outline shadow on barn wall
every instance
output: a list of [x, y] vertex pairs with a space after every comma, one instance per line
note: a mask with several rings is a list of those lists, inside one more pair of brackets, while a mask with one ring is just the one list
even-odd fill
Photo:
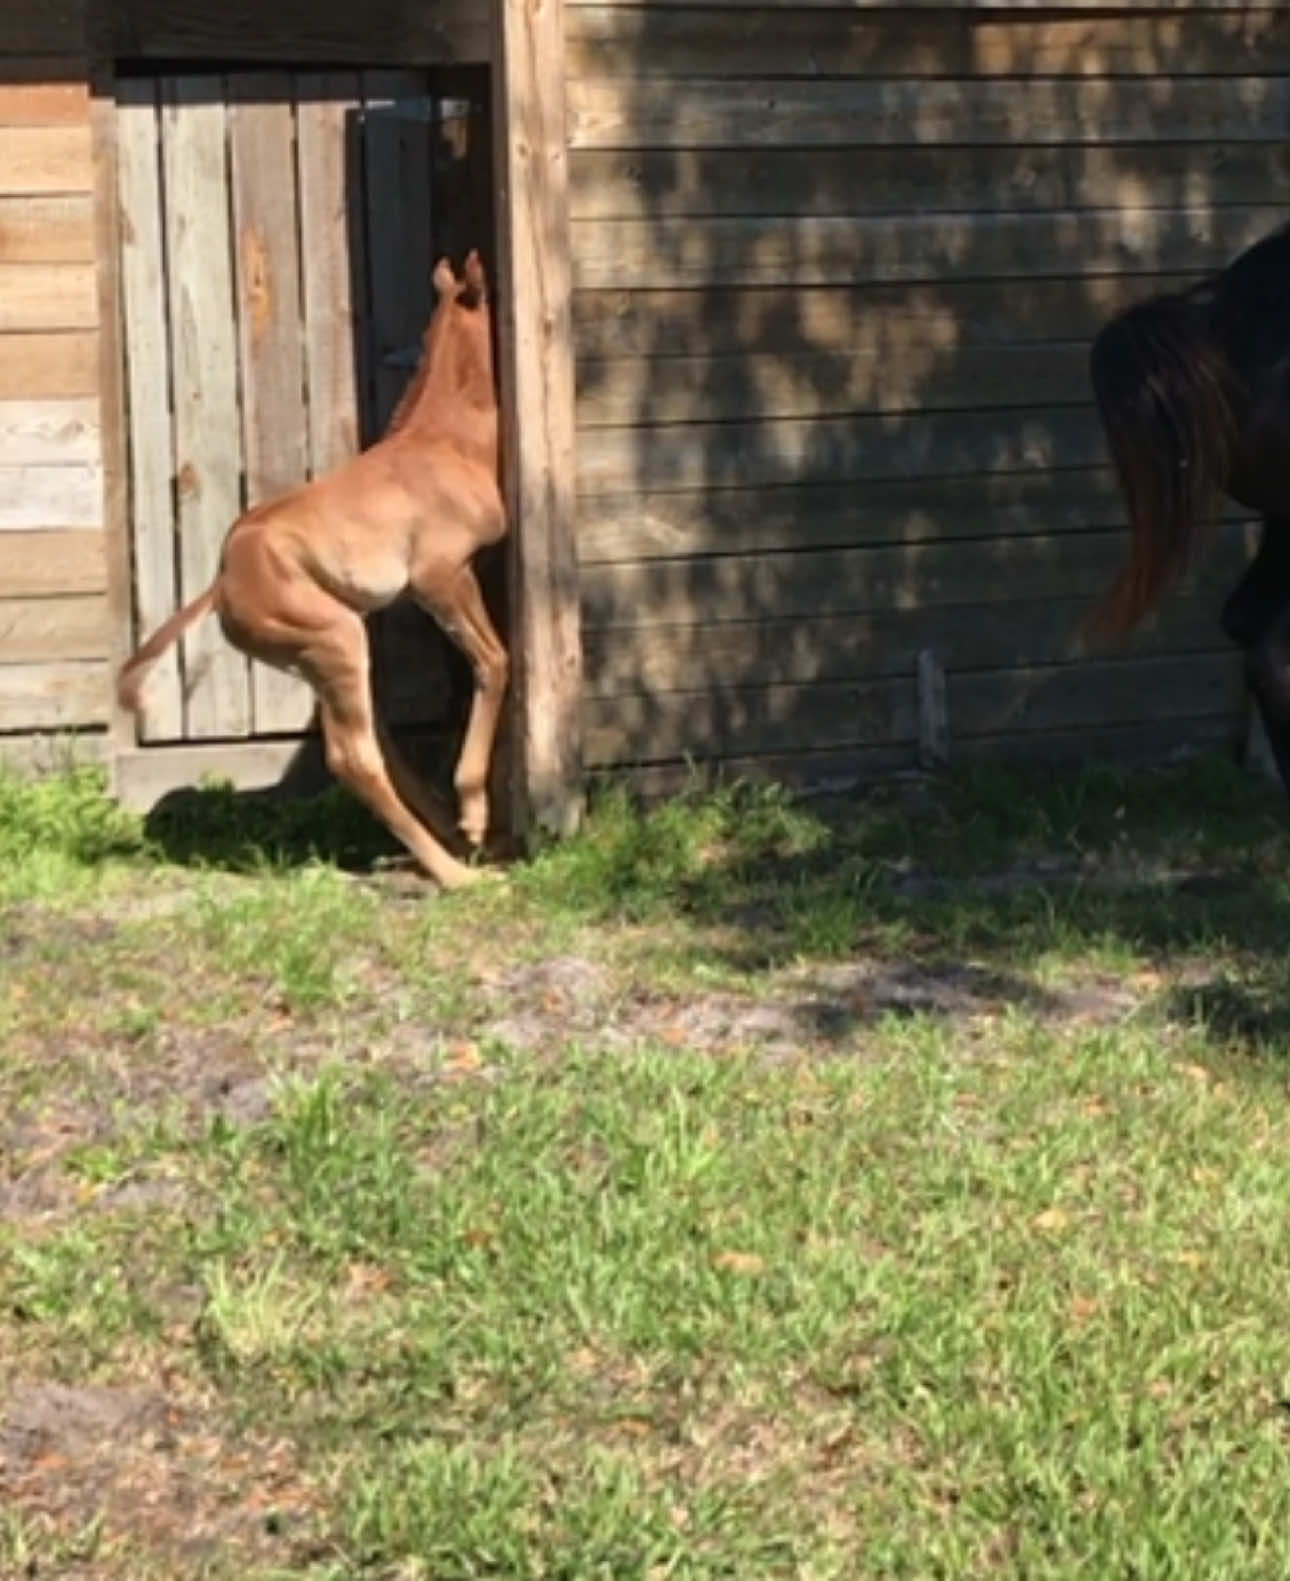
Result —
[[1126, 303], [1209, 272], [1283, 219], [1290, 169], [1284, 141], [1290, 20], [1274, 12], [1065, 17], [648, 7], [629, 13], [570, 5], [570, 115], [588, 747], [592, 763], [666, 764], [684, 755], [809, 777], [913, 764], [917, 732], [916, 655], [931, 646], [947, 664], [951, 740], [978, 750], [1154, 752], [1231, 737], [1238, 722], [1236, 671], [1216, 625], [1220, 585], [1237, 574], [1245, 533], [1233, 525], [1210, 560], [1129, 649], [1091, 659], [1078, 653], [1076, 624], [1109, 581], [1123, 547], [1123, 517], [1087, 382], [1087, 345], [1102, 322]]

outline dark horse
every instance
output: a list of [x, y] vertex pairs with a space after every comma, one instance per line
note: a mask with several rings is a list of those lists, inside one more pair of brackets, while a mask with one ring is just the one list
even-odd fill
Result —
[[1133, 306], [1107, 323], [1091, 345], [1090, 369], [1096, 400], [1127, 504], [1132, 532], [1130, 555], [1091, 625], [1106, 637], [1124, 636], [1150, 611], [1205, 537], [1221, 493], [1263, 518], [1260, 546], [1248, 570], [1222, 608], [1221, 623], [1227, 635], [1245, 650], [1248, 686], [1262, 714], [1282, 780], [1290, 790], [1290, 224], [1251, 246], [1218, 274], [1181, 293], [1162, 295]]

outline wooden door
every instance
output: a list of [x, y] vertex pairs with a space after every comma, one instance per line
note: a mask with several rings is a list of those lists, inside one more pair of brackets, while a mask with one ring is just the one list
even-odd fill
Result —
[[[462, 187], [454, 162], [480, 163], [444, 130], [472, 118], [471, 106], [436, 95], [428, 72], [251, 71], [123, 78], [117, 95], [122, 304], [136, 642], [211, 582], [227, 527], [243, 509], [327, 471], [380, 434], [411, 370], [431, 304], [431, 261], [459, 227], [436, 200]], [[155, 671], [140, 728], [145, 743], [294, 735], [309, 727], [314, 707], [307, 686], [237, 655], [210, 620], [195, 625]], [[441, 722], [449, 696], [442, 641], [421, 612], [402, 604], [372, 623], [381, 709], [396, 726]]]

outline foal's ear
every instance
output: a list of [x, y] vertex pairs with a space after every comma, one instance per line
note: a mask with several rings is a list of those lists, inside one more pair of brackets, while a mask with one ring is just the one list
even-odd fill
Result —
[[440, 298], [455, 298], [460, 288], [450, 261], [446, 256], [439, 260], [434, 269], [432, 278], [435, 289]]
[[483, 265], [477, 250], [472, 249], [466, 257], [464, 265], [464, 274], [467, 286], [472, 294], [482, 298], [487, 296], [487, 278]]

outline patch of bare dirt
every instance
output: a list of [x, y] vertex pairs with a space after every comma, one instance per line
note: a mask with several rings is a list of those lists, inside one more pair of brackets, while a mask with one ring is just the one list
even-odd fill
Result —
[[242, 1565], [286, 1560], [305, 1530], [313, 1506], [290, 1444], [265, 1438], [230, 1439], [211, 1431], [200, 1410], [155, 1388], [29, 1382], [14, 1387], [0, 1417], [0, 1503], [68, 1535], [101, 1520], [100, 1547], [107, 1552], [123, 1544], [182, 1575], [196, 1562], [216, 1557], [235, 1575]]
[[815, 1049], [827, 1052], [859, 1051], [866, 1031], [884, 1017], [921, 1015], [964, 1020], [999, 1015], [1012, 1006], [1046, 1018], [1088, 1021], [1117, 1021], [1140, 1001], [1140, 992], [1114, 978], [1090, 979], [1068, 989], [1049, 990], [1003, 972], [960, 962], [889, 962], [864, 958], [785, 973], [761, 996], [716, 990], [673, 995], [618, 991], [606, 969], [578, 956], [562, 956], [511, 971], [498, 980], [493, 991], [506, 1010], [486, 1022], [482, 1035], [526, 1051], [555, 1047], [572, 1039], [594, 1038], [610, 1047], [655, 1042], [717, 1053], [754, 1049], [775, 1057]]

